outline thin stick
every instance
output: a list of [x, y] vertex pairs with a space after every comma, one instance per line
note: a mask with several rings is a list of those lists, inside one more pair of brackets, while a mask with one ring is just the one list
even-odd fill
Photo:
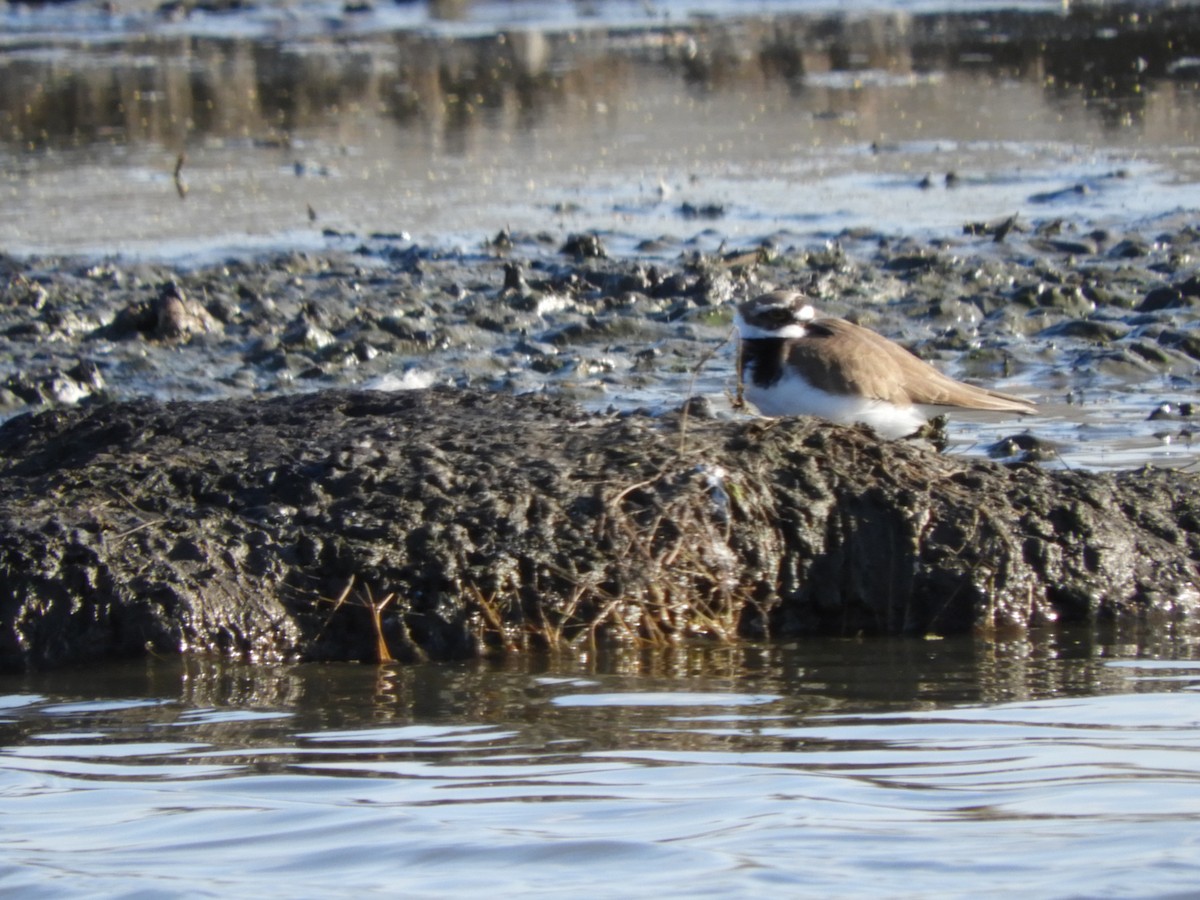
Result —
[[734, 400], [732, 405], [735, 410], [745, 410], [743, 370], [743, 354], [744, 350], [742, 341], [739, 338], [735, 363], [736, 379], [736, 391]]
[[177, 193], [181, 200], [185, 199], [188, 193], [188, 187], [182, 176], [182, 171], [187, 158], [186, 151], [181, 151], [177, 158], [174, 170], [174, 182]]
[[[333, 617], [347, 599], [355, 583], [355, 576], [351, 575], [345, 588], [336, 600], [330, 601], [334, 604], [333, 608], [315, 637], [319, 638], [331, 622]], [[327, 598], [318, 598], [319, 601]]]
[[395, 593], [389, 593], [377, 603], [370, 597], [370, 593], [368, 590], [369, 608], [377, 640], [377, 662], [381, 664], [395, 662], [391, 655], [383, 633], [381, 615], [383, 611], [396, 597]]
[[485, 620], [495, 631], [503, 643], [505, 650], [509, 652], [514, 652], [519, 648], [508, 638], [502, 619], [495, 607], [495, 594], [490, 600], [484, 596], [478, 586], [471, 584], [469, 588], [473, 595], [477, 606]]
[[[691, 400], [695, 394], [695, 386], [699, 376], [704, 367], [729, 341], [733, 334], [732, 328], [728, 335], [719, 343], [712, 347], [704, 353], [692, 371], [680, 421], [680, 437], [679, 454], [685, 453], [686, 448], [686, 439]], [[738, 362], [740, 379], [740, 341]]]

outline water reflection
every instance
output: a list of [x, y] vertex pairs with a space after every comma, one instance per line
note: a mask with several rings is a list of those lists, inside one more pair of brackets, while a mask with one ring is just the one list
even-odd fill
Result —
[[[0, 193], [10, 214], [0, 222], [0, 248], [13, 253], [131, 254], [197, 260], [270, 248], [318, 249], [344, 235], [385, 233], [439, 246], [474, 245], [506, 228], [516, 233], [607, 231], [610, 252], [627, 254], [660, 237], [710, 243], [686, 209], [719, 210], [720, 243], [835, 235], [847, 229], [961, 229], [963, 222], [1008, 217], [1033, 195], [1095, 182], [1119, 167], [1142, 184], [1133, 198], [1102, 189], [1071, 195], [1044, 212], [1065, 218], [1149, 217], [1178, 205], [1178, 185], [1198, 178], [1196, 72], [1179, 48], [1198, 27], [1187, 11], [1165, 11], [1135, 26], [1115, 13], [1048, 14], [799, 16], [691, 21], [685, 26], [457, 32], [338, 30], [269, 39], [153, 33], [115, 41], [33, 39], [0, 43]], [[951, 172], [958, 190], [928, 190], [915, 202], [911, 189], [932, 171], [939, 188]]]
[[[337, 129], [347, 116], [367, 115], [421, 129], [453, 149], [471, 129], [529, 130], [552, 109], [570, 112], [577, 124], [637, 99], [644, 78], [675, 78], [681, 92], [758, 92], [771, 85], [783, 85], [813, 113], [837, 113], [826, 88], [835, 83], [851, 109], [880, 74], [896, 80], [943, 72], [1044, 85], [1048, 102], [1078, 104], [1110, 127], [1144, 126], [1144, 113], [1158, 91], [1194, 90], [1200, 67], [1178, 49], [1194, 42], [1200, 23], [1188, 12], [1164, 10], [1134, 25], [1125, 14], [1090, 9], [1064, 17], [1050, 14], [918, 15], [895, 13], [848, 17], [799, 16], [605, 33], [521, 30], [454, 39], [404, 31], [353, 36], [334, 34], [301, 41], [134, 36], [126, 43], [18, 45], [0, 52], [0, 139], [19, 152], [112, 143], [150, 143], [175, 149], [213, 137], [284, 141], [302, 129]], [[1194, 131], [1195, 112], [1173, 103], [1188, 119], [1173, 125]], [[935, 80], [934, 96], [949, 89]]]
[[[1118, 635], [1070, 630], [1059, 633], [1015, 635], [1009, 638], [813, 640], [789, 644], [685, 645], [665, 650], [620, 650], [576, 657], [521, 655], [505, 662], [385, 667], [347, 665], [251, 666], [225, 661], [190, 658], [111, 665], [91, 672], [49, 671], [0, 680], [0, 692], [8, 696], [4, 743], [21, 745], [38, 736], [50, 723], [71, 720], [81, 733], [116, 736], [153, 727], [184, 728], [190, 739], [221, 747], [275, 745], [280, 736], [417, 723], [515, 727], [549, 741], [567, 736], [593, 746], [629, 745], [644, 740], [643, 728], [672, 715], [669, 702], [619, 702], [622, 691], [636, 691], [640, 697], [678, 695], [686, 706], [706, 706], [770, 717], [781, 702], [790, 716], [1033, 701], [1074, 696], [1174, 689], [1170, 682], [1143, 681], [1131, 685], [1127, 671], [1111, 664], [1119, 659], [1191, 659], [1197, 657], [1198, 637], [1190, 634]], [[602, 733], [591, 727], [598, 715], [606, 722]]]
[[28, 151], [112, 143], [153, 143], [175, 148], [211, 137], [283, 142], [297, 130], [335, 127], [347, 116], [365, 116], [419, 128], [454, 148], [456, 133], [486, 124], [507, 129], [531, 129], [546, 111], [570, 98], [585, 109], [608, 90], [634, 88], [627, 60], [594, 52], [573, 55], [569, 67], [550, 73], [550, 38], [539, 33], [519, 33], [498, 38], [445, 42], [408, 34], [383, 36], [366, 45], [348, 45], [331, 40], [300, 44], [277, 44], [202, 38], [146, 39], [115, 53], [106, 48], [89, 48], [65, 56], [56, 51], [0, 54], [0, 137], [17, 150]]
[[[742, 895], [771, 887], [797, 897], [894, 895], [898, 872], [914, 896], [997, 896], [1020, 884], [1059, 885], [1066, 864], [1078, 895], [1189, 889], [1199, 871], [1186, 848], [1200, 783], [1193, 702], [1200, 680], [1195, 636], [1063, 634], [996, 640], [808, 641], [790, 645], [686, 646], [673, 651], [576, 658], [522, 657], [504, 665], [251, 667], [210, 660], [170, 660], [0, 679], [0, 837], [5, 847], [4, 888], [82, 897], [145, 890], [194, 896], [271, 894], [280, 877], [302, 880], [310, 896], [366, 891], [446, 896], [479, 891], [627, 897], [629, 879], [657, 896]], [[622, 881], [597, 883], [598, 866], [624, 872]], [[1154, 879], [1123, 861], [1132, 853], [1155, 870]]]

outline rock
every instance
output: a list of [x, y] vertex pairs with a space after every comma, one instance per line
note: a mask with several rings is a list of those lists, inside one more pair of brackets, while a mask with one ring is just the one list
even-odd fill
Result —
[[1068, 337], [1102, 344], [1106, 344], [1120, 339], [1129, 333], [1129, 327], [1121, 323], [1091, 319], [1069, 319], [1049, 327], [1039, 334], [1044, 337]]
[[302, 319], [293, 323], [281, 337], [282, 344], [292, 349], [312, 351], [323, 349], [333, 344], [336, 340], [335, 336], [320, 326], [306, 320]]
[[111, 323], [94, 331], [94, 336], [118, 340], [140, 335], [148, 339], [172, 343], [177, 342], [184, 343], [197, 335], [219, 331], [222, 325], [203, 305], [187, 297], [178, 283], [172, 280], [162, 284], [155, 299], [149, 302], [142, 300], [132, 302], [119, 311]]
[[1163, 286], [1149, 290], [1135, 309], [1139, 312], [1151, 312], [1169, 309], [1187, 308], [1197, 303], [1196, 297], [1187, 296], [1175, 287]]
[[1171, 331], [1163, 331], [1158, 338], [1158, 344], [1178, 350], [1195, 360], [1200, 360], [1200, 334]]
[[1027, 432], [1006, 437], [988, 446], [986, 450], [989, 457], [1008, 462], [1028, 463], [1053, 460], [1059, 452], [1053, 444]]
[[463, 657], [606, 640], [661, 644], [696, 635], [725, 640], [795, 635], [923, 634], [1121, 620], [1145, 624], [1193, 622], [1200, 611], [1200, 477], [1180, 471], [1060, 472], [940, 455], [906, 442], [880, 442], [870, 431], [803, 420], [710, 420], [699, 406], [688, 416], [588, 415], [559, 398], [434, 389], [398, 393], [324, 392], [262, 400], [95, 405], [16, 417], [0, 429], [0, 668], [10, 671], [148, 653], [218, 653], [258, 660], [378, 659], [381, 645], [399, 659]]
[[569, 236], [561, 248], [559, 253], [579, 259], [593, 259], [606, 258], [609, 254], [597, 234], [574, 234]]
[[1196, 413], [1197, 405], [1190, 402], [1175, 404], [1164, 402], [1155, 407], [1148, 416], [1147, 420], [1172, 420], [1189, 419]]
[[1098, 253], [1098, 247], [1093, 241], [1086, 239], [1070, 239], [1061, 238], [1036, 241], [1035, 246], [1045, 251], [1050, 252], [1066, 254], [1074, 256], [1090, 256]]
[[693, 204], [689, 202], [683, 202], [676, 212], [684, 219], [702, 219], [715, 220], [726, 216], [726, 208], [723, 204], [717, 203]]
[[1148, 241], [1138, 237], [1128, 239], [1124, 239], [1112, 247], [1109, 251], [1109, 257], [1129, 259], [1144, 257], [1150, 255], [1151, 247]]

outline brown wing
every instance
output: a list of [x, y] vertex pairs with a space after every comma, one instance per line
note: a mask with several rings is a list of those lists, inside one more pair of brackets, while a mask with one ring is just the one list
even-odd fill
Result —
[[870, 330], [841, 319], [823, 318], [808, 324], [808, 336], [793, 343], [789, 352], [789, 361], [804, 366], [815, 386], [832, 393], [855, 394], [904, 406], [914, 404], [942, 405], [991, 410], [1034, 412], [1034, 405], [1018, 397], [961, 383], [943, 374], [899, 345]]
[[807, 323], [807, 336], [790, 343], [788, 361], [802, 370], [814, 386], [833, 394], [852, 394], [908, 406], [911, 402], [904, 388], [904, 371], [887, 347], [890, 342], [875, 333], [841, 319], [823, 318]]

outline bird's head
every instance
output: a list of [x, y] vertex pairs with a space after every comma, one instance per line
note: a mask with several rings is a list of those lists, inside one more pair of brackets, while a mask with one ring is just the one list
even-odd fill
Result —
[[807, 333], [806, 324], [816, 317], [814, 309], [807, 301], [805, 295], [792, 291], [774, 291], [754, 298], [739, 305], [733, 319], [742, 340], [767, 339], [792, 339], [804, 337]]

